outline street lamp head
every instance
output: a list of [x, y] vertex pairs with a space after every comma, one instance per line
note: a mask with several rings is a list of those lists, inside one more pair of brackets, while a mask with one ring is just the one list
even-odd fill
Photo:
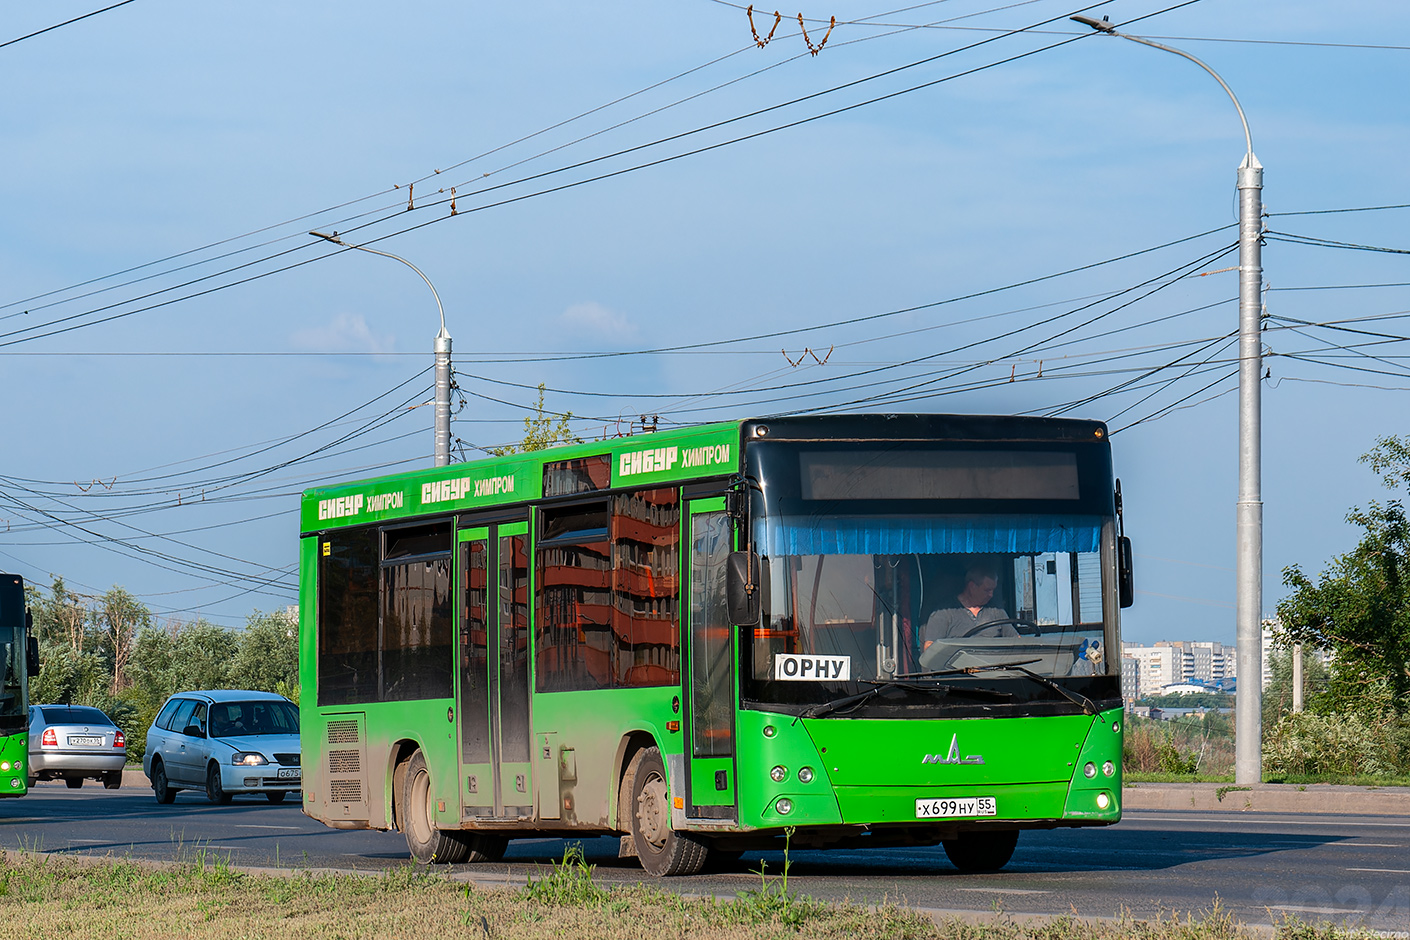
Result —
[[316, 231], [310, 231], [309, 234], [313, 236], [318, 237], [338, 245], [346, 245], [338, 236], [337, 232], [329, 234]]
[[1103, 17], [1102, 21], [1091, 17], [1079, 15], [1073, 15], [1068, 19], [1086, 25], [1097, 31], [1110, 34], [1115, 34], [1115, 29], [1114, 25], [1110, 23], [1108, 17]]

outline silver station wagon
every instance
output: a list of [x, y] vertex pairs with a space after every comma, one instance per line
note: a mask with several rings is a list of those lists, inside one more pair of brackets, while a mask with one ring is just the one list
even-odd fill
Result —
[[76, 705], [35, 705], [30, 708], [29, 739], [29, 785], [33, 787], [38, 780], [63, 779], [69, 788], [80, 788], [86, 778], [100, 780], [108, 790], [121, 787], [123, 767], [128, 759], [124, 734], [104, 712], [95, 707]]
[[288, 793], [301, 791], [301, 770], [298, 707], [278, 694], [254, 691], [220, 690], [179, 693], [168, 699], [149, 729], [143, 763], [158, 803], [170, 804], [181, 789], [203, 789], [211, 803], [227, 804], [235, 794], [262, 792], [271, 803], [282, 802]]

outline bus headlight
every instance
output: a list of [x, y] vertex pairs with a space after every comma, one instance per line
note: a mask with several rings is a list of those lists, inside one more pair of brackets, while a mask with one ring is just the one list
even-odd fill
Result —
[[775, 765], [770, 772], [770, 776], [773, 781], [780, 783], [786, 779], [787, 775], [787, 769], [782, 765]]
[[1094, 762], [1087, 762], [1084, 766], [1083, 771], [1085, 776], [1090, 779], [1095, 777], [1097, 773], [1097, 768]]
[[806, 784], [811, 782], [814, 778], [814, 771], [809, 767], [805, 766], [798, 771], [797, 777], [800, 782]]
[[1102, 764], [1102, 772], [1109, 777], [1113, 776], [1116, 767], [1112, 761], [1108, 760]]

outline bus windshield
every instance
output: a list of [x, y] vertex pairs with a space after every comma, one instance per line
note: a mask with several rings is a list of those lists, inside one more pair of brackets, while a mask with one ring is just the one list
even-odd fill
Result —
[[25, 631], [22, 625], [0, 626], [0, 735], [26, 729], [28, 716], [24, 693], [24, 681]]
[[[992, 710], [997, 705], [1113, 698], [1117, 693], [1107, 638], [1115, 636], [1114, 586], [1105, 577], [1115, 538], [1109, 468], [1082, 455], [1079, 448], [899, 444], [813, 445], [781, 442], [755, 446], [749, 465], [758, 489], [753, 503], [751, 540], [762, 561], [763, 618], [746, 632], [745, 698], [774, 705], [819, 706], [884, 685], [884, 693], [867, 696], [858, 713], [875, 714], [889, 706]], [[1071, 700], [1054, 683], [1078, 694]]]

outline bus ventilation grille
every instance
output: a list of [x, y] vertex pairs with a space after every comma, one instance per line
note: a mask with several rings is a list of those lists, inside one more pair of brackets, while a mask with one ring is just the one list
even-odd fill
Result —
[[350, 780], [329, 780], [330, 802], [337, 803], [360, 803], [362, 799], [362, 788], [360, 780], [354, 779]]
[[359, 742], [358, 725], [357, 720], [340, 720], [329, 722], [327, 726], [328, 744], [354, 744]]
[[335, 750], [328, 752], [328, 765], [330, 774], [357, 774], [361, 772], [360, 751], [356, 750]]

